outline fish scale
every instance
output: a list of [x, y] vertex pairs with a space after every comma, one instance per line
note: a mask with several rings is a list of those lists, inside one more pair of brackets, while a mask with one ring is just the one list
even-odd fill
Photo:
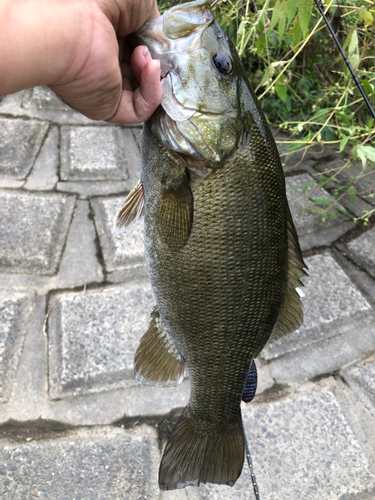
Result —
[[[286, 223], [280, 224], [278, 218], [274, 217], [267, 222], [263, 218], [265, 193], [269, 190], [271, 194], [271, 211], [278, 213], [285, 212], [285, 195], [281, 187], [278, 198], [274, 192], [280, 181], [279, 165], [275, 160], [273, 170], [269, 170], [267, 161], [264, 174], [259, 163], [250, 169], [245, 151], [241, 157], [246, 158], [242, 168], [238, 168], [241, 158], [236, 158], [192, 190], [194, 201], [194, 216], [191, 234], [185, 247], [176, 252], [170, 250], [167, 243], [156, 248], [153, 234], [159, 232], [157, 213], [145, 211], [146, 238], [154, 243], [146, 248], [149, 268], [154, 272], [151, 278], [159, 310], [174, 338], [180, 346], [181, 353], [188, 365], [192, 385], [199, 388], [199, 394], [194, 393], [188, 406], [198, 412], [200, 417], [226, 421], [232, 418], [228, 409], [232, 407], [228, 399], [233, 399], [237, 406], [241, 398], [249, 366], [252, 360], [267, 340], [280, 308], [283, 286], [286, 282], [287, 254]], [[141, 176], [145, 189], [145, 203], [147, 208], [148, 196], [155, 196], [154, 190], [149, 193], [146, 186], [153, 183], [147, 177], [158, 175], [158, 166], [148, 156], [148, 164]], [[259, 326], [259, 321], [269, 315], [271, 326]], [[219, 387], [226, 384], [225, 399], [221, 401]], [[222, 349], [226, 350], [224, 370], [220, 353]], [[273, 315], [271, 309], [275, 296], [279, 296]], [[227, 264], [230, 251], [233, 255], [233, 263]], [[238, 418], [238, 409], [233, 406], [235, 414]], [[195, 287], [190, 286], [194, 275]], [[250, 140], [249, 148], [256, 149]], [[268, 245], [271, 234], [273, 245]], [[279, 283], [274, 278], [280, 274]], [[176, 297], [180, 298], [176, 308]]]
[[248, 81], [234, 46], [214, 20], [208, 2], [198, 0], [171, 9], [162, 16], [145, 24], [134, 36], [134, 44], [147, 44], [152, 56], [160, 60], [163, 90], [162, 104], [144, 127], [142, 142], [142, 171], [140, 181], [126, 199], [117, 220], [126, 228], [144, 214], [145, 250], [149, 274], [156, 302], [148, 330], [142, 338], [134, 359], [135, 377], [143, 383], [171, 388], [181, 382], [188, 372], [190, 379], [190, 398], [165, 447], [159, 471], [159, 487], [164, 491], [208, 482], [233, 486], [241, 473], [246, 452], [240, 405], [246, 387], [245, 399], [250, 400], [254, 395], [253, 362], [269, 339], [279, 338], [299, 327], [302, 321], [301, 305], [295, 287], [300, 286], [305, 266], [286, 199], [284, 177], [278, 152], [267, 123]]

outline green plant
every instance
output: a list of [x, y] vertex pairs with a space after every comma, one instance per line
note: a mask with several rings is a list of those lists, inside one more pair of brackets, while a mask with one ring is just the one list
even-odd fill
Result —
[[[374, 122], [349, 72], [312, 0], [228, 0], [227, 2], [219, 1], [214, 8], [215, 17], [235, 44], [251, 83], [256, 92], [269, 121], [274, 126], [288, 132], [291, 137], [283, 142], [285, 153], [307, 152], [313, 146], [329, 146], [348, 153], [349, 158], [338, 170], [327, 173], [317, 181], [325, 185], [330, 181], [336, 182], [337, 188], [334, 194], [335, 204], [347, 194], [354, 201], [360, 180], [375, 175], [375, 131]], [[371, 102], [375, 108], [375, 2], [370, 0], [327, 0], [324, 9], [332, 24], [336, 29], [337, 35]], [[324, 209], [315, 201], [323, 220], [332, 210], [332, 206], [328, 205]], [[359, 218], [365, 222], [374, 211], [367, 211]], [[172, 5], [171, 1], [166, 0], [158, 5], [165, 9]], [[359, 161], [363, 168], [358, 169]]]

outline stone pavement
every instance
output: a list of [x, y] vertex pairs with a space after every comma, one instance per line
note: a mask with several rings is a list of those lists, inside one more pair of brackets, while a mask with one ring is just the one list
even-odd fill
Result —
[[[159, 389], [140, 385], [133, 377], [133, 356], [139, 340], [147, 328], [149, 312], [154, 304], [143, 253], [142, 222], [125, 233], [116, 233], [113, 217], [140, 174], [140, 129], [93, 122], [68, 108], [43, 87], [7, 96], [0, 105], [0, 498], [65, 500], [92, 499], [115, 500], [221, 499], [252, 500], [253, 494], [247, 465], [234, 488], [207, 485], [173, 492], [159, 492], [157, 484], [158, 463], [165, 440], [189, 396], [188, 379], [175, 389]], [[311, 198], [329, 199], [333, 190], [318, 190], [316, 174], [343, 162], [345, 156], [332, 149], [310, 153], [306, 156], [284, 154], [288, 197], [310, 273], [303, 291], [304, 325], [296, 332], [266, 347], [258, 361], [259, 387], [253, 403], [243, 406], [244, 420], [262, 500], [360, 500], [375, 499], [375, 227], [365, 231], [341, 215], [322, 226]], [[344, 197], [340, 207], [353, 217], [372, 205], [370, 180], [354, 205]]]

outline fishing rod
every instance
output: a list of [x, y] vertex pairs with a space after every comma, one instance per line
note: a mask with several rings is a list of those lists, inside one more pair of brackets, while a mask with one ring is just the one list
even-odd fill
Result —
[[251, 457], [245, 432], [244, 433], [244, 439], [245, 445], [246, 457], [249, 467], [254, 491], [255, 497], [256, 500], [260, 500], [258, 484], [257, 485], [256, 477], [254, 471]]
[[364, 99], [372, 117], [375, 119], [375, 111], [370, 102], [356, 74], [339, 41], [336, 36], [336, 35], [321, 6], [318, 0], [314, 0], [316, 5], [328, 28], [349, 70], [363, 98]]

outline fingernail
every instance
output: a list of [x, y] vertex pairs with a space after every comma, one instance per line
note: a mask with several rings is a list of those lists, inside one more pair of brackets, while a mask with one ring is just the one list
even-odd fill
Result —
[[154, 60], [154, 64], [157, 69], [161, 68], [160, 67], [160, 60]]
[[146, 56], [148, 52], [148, 48], [146, 47], [145, 47], [142, 54], [144, 56]]

